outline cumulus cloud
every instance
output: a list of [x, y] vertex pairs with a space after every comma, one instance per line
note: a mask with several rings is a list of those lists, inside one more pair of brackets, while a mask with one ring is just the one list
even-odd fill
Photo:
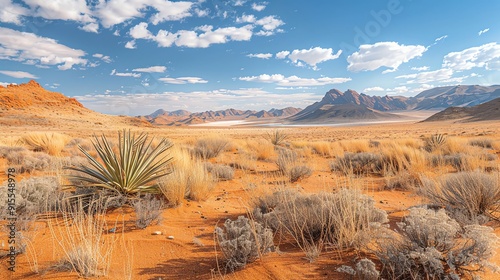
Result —
[[85, 0], [61, 0], [57, 1], [35, 0], [24, 0], [25, 3], [34, 11], [34, 15], [37, 16], [52, 20], [70, 20], [85, 23], [96, 21], [91, 18], [91, 12]]
[[351, 80], [351, 78], [337, 78], [323, 77], [315, 79], [313, 78], [301, 78], [295, 75], [287, 77], [281, 74], [276, 74], [270, 75], [266, 74], [262, 74], [258, 76], [239, 77], [239, 80], [250, 82], [274, 83], [280, 86], [319, 86], [331, 84], [338, 84], [347, 82]]
[[273, 55], [270, 53], [259, 53], [255, 54], [248, 54], [247, 57], [253, 58], [268, 59], [272, 57]]
[[125, 77], [129, 77], [140, 78], [142, 74], [138, 73], [121, 72], [117, 72], [114, 68], [110, 74], [110, 75], [114, 76]]
[[101, 59], [103, 62], [108, 63], [112, 62], [111, 58], [108, 56], [102, 55], [104, 54], [97, 53], [93, 55], [93, 57]]
[[352, 72], [367, 71], [372, 71], [382, 67], [387, 67], [390, 72], [397, 70], [400, 65], [407, 62], [412, 59], [422, 56], [427, 49], [426, 47], [419, 45], [401, 45], [396, 42], [380, 42], [370, 45], [366, 44], [360, 46], [358, 51], [347, 57], [347, 60], [349, 64], [347, 69]]
[[38, 36], [32, 33], [21, 32], [7, 28], [0, 27], [0, 59], [5, 59], [26, 62], [34, 62], [43, 66], [52, 65], [58, 65], [59, 70], [66, 70], [70, 69], [75, 65], [79, 65], [86, 66], [87, 60], [83, 58], [85, 56], [85, 52], [81, 50], [71, 48], [58, 43], [56, 40]]
[[479, 37], [480, 36], [485, 33], [489, 31], [491, 29], [487, 28], [486, 29], [480, 30], [478, 33]]
[[458, 52], [452, 52], [448, 54], [444, 57], [442, 67], [445, 68], [449, 68], [458, 71], [465, 70], [469, 70], [473, 68], [484, 68], [488, 70], [500, 70], [500, 44], [493, 42], [476, 47], [472, 47]]
[[375, 86], [377, 87], [372, 87], [366, 88], [362, 91], [365, 93], [374, 92], [380, 92], [385, 91], [385, 89], [381, 87]]
[[154, 73], [161, 73], [165, 72], [167, 68], [164, 66], [150, 66], [152, 67], [142, 68], [136, 68], [131, 71], [137, 72]]
[[140, 18], [144, 17], [143, 11], [150, 7], [158, 12], [150, 17], [149, 21], [155, 25], [165, 21], [179, 20], [191, 16], [190, 10], [195, 3], [184, 1], [173, 2], [166, 0], [137, 0], [133, 1], [113, 0], [107, 1], [100, 1], [95, 10], [95, 15], [101, 20], [101, 24], [105, 27], [108, 28], [134, 18]]
[[250, 14], [250, 15], [243, 14], [241, 17], [237, 17], [236, 20], [237, 23], [253, 23], [257, 20], [255, 16]]
[[451, 69], [439, 69], [439, 70], [423, 72], [413, 74], [397, 76], [396, 79], [408, 79], [407, 83], [411, 84], [412, 83], [426, 83], [435, 82], [440, 81], [438, 82], [450, 81], [451, 78], [453, 74], [453, 70]]
[[4, 71], [0, 71], [0, 73], [14, 78], [25, 78], [34, 79], [38, 79], [38, 77], [30, 73], [21, 71], [8, 71], [2, 70]]
[[269, 32], [273, 33], [277, 28], [285, 24], [284, 23], [281, 19], [280, 19], [273, 15], [271, 16], [267, 16], [256, 21], [255, 22], [256, 25], [261, 26], [263, 30], [261, 31], [265, 32]]
[[23, 16], [25, 16], [29, 15], [30, 11], [24, 7], [16, 3], [13, 3], [12, 0], [0, 0], [0, 7], [2, 7], [0, 10], [0, 22], [12, 23], [17, 25], [21, 25], [21, 20]]
[[164, 30], [159, 30], [157, 35], [153, 35], [147, 28], [149, 24], [142, 22], [131, 28], [129, 34], [135, 39], [144, 39], [154, 41], [161, 47], [169, 47], [173, 45], [194, 48], [206, 48], [213, 44], [221, 44], [230, 41], [247, 41], [251, 39], [253, 26], [251, 25], [247, 25], [240, 27], [227, 27], [214, 29], [213, 26], [207, 25], [198, 27], [194, 30], [181, 30], [175, 33]]
[[136, 49], [136, 44], [135, 40], [131, 40], [133, 41], [129, 41], [125, 44], [125, 48], [130, 49]]
[[266, 7], [267, 3], [263, 3], [259, 4], [253, 3], [252, 5], [252, 9], [259, 12], [264, 10]]
[[277, 53], [276, 56], [279, 59], [283, 59], [288, 57], [293, 63], [301, 67], [303, 62], [314, 68], [316, 68], [317, 63], [321, 63], [329, 60], [333, 60], [338, 58], [342, 52], [340, 49], [335, 55], [332, 48], [328, 48], [314, 47], [316, 48], [305, 49], [297, 50], [299, 49], [294, 50], [290, 53], [289, 51], [282, 51]]
[[165, 83], [172, 84], [199, 84], [208, 83], [208, 81], [201, 79], [203, 78], [195, 77], [182, 77], [176, 78], [166, 77], [164, 78], [160, 78], [159, 80]]

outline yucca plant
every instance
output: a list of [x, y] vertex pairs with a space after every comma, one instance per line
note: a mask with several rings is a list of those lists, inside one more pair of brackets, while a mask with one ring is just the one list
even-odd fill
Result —
[[284, 142], [288, 137], [288, 135], [282, 130], [277, 129], [271, 132], [268, 132], [266, 138], [270, 140], [272, 144], [276, 146], [279, 145], [283, 144]]
[[168, 165], [171, 159], [166, 151], [170, 149], [172, 145], [168, 139], [162, 138], [156, 145], [152, 146], [153, 138], [150, 141], [147, 134], [143, 133], [136, 136], [129, 131], [124, 130], [123, 133], [119, 132], [119, 140], [117, 153], [113, 150], [113, 146], [107, 138], [103, 135], [100, 137], [94, 136], [92, 143], [98, 155], [98, 159], [93, 157], [83, 148], [79, 146], [80, 151], [84, 153], [90, 165], [82, 165], [78, 167], [68, 167], [66, 168], [78, 172], [82, 175], [70, 175], [70, 180], [86, 182], [92, 187], [99, 187], [112, 190], [125, 195], [133, 195], [139, 193], [158, 193], [158, 185], [150, 183], [164, 176], [169, 174], [169, 170]]
[[425, 139], [426, 144], [425, 147], [427, 151], [431, 152], [438, 149], [443, 146], [446, 142], [447, 139], [445, 135], [441, 134], [434, 134], [429, 137], [430, 138]]

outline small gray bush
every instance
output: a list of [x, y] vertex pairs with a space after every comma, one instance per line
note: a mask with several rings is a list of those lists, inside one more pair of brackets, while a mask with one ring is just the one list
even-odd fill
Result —
[[204, 138], [197, 141], [193, 150], [194, 155], [198, 156], [200, 158], [204, 159], [208, 159], [216, 157], [225, 150], [229, 143], [226, 139], [220, 138]]
[[493, 141], [492, 139], [484, 138], [479, 138], [477, 139], [473, 139], [469, 140], [469, 145], [474, 146], [480, 147], [488, 149], [493, 149]]
[[247, 263], [252, 262], [263, 254], [272, 251], [274, 248], [272, 231], [259, 223], [239, 215], [238, 220], [232, 221], [228, 219], [224, 224], [224, 229], [216, 227], [215, 231], [219, 245], [225, 257], [226, 263], [226, 270], [233, 271], [237, 269], [245, 267]]
[[359, 153], [347, 153], [342, 157], [337, 158], [336, 160], [330, 163], [330, 167], [332, 171], [340, 171], [344, 174], [350, 174], [351, 172], [355, 174], [359, 174], [380, 173], [383, 169], [383, 158], [381, 155], [372, 153], [364, 152]]
[[428, 198], [432, 204], [442, 205], [451, 216], [460, 222], [465, 224], [486, 222], [492, 211], [500, 206], [500, 184], [498, 176], [476, 171], [472, 172], [462, 172], [447, 175], [437, 182], [427, 179], [422, 180], [423, 186], [421, 190], [421, 194]]
[[312, 173], [312, 169], [309, 167], [305, 165], [298, 165], [300, 166], [295, 166], [291, 168], [289, 174], [290, 180], [291, 182], [295, 182], [302, 178], [310, 176]]
[[136, 216], [136, 221], [135, 223], [137, 227], [141, 229], [145, 228], [155, 221], [158, 223], [161, 221], [161, 216], [162, 210], [165, 206], [165, 202], [161, 199], [148, 194], [140, 198], [136, 201], [133, 204], [135, 210]]
[[218, 164], [205, 164], [205, 167], [209, 173], [210, 172], [213, 175], [215, 179], [219, 181], [223, 181], [232, 180], [234, 177], [234, 169], [230, 166]]

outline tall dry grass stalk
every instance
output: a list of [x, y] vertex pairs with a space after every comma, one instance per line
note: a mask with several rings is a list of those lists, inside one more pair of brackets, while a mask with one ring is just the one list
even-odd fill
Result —
[[416, 148], [412, 145], [400, 145], [402, 144], [395, 141], [391, 142], [383, 143], [380, 148], [380, 153], [382, 154], [384, 169], [383, 174], [396, 174], [402, 171], [407, 171], [414, 174], [420, 174], [428, 172], [428, 163], [426, 153], [420, 149]]
[[56, 156], [60, 155], [66, 144], [69, 142], [70, 138], [66, 135], [58, 133], [30, 133], [20, 138], [19, 142], [27, 146], [31, 149], [35, 151], [42, 151], [50, 155]]
[[315, 153], [320, 155], [324, 157], [336, 157], [341, 156], [344, 154], [343, 147], [337, 142], [319, 141], [315, 141], [317, 142], [310, 142], [309, 145], [313, 150]]
[[246, 150], [252, 154], [258, 160], [269, 160], [275, 157], [276, 155], [275, 149], [273, 145], [268, 141], [266, 141], [263, 139], [258, 139], [256, 140], [247, 140], [245, 144], [245, 146]]
[[49, 219], [47, 224], [54, 241], [62, 252], [64, 257], [56, 268], [60, 270], [70, 270], [75, 271], [82, 277], [107, 276], [110, 268], [112, 254], [117, 238], [114, 233], [109, 232], [112, 227], [116, 229], [117, 223], [108, 225], [105, 215], [105, 209], [99, 201], [91, 201], [89, 208], [85, 211], [81, 200], [75, 203], [70, 203], [69, 200], [64, 203], [59, 212], [60, 218]]

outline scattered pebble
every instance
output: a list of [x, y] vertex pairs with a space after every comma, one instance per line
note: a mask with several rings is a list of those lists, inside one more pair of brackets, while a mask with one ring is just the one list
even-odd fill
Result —
[[173, 240], [174, 238], [174, 236], [168, 236], [167, 239]]
[[156, 231], [152, 232], [152, 235], [162, 235], [162, 232], [160, 231]]

